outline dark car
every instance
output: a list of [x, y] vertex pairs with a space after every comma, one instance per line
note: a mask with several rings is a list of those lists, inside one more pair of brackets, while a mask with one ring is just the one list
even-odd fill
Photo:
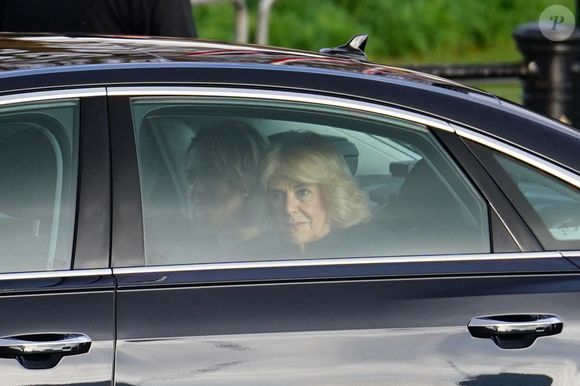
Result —
[[431, 385], [580, 385], [580, 132], [486, 93], [441, 78], [366, 62], [356, 46], [314, 53], [263, 47], [184, 40], [1, 34], [0, 40], [0, 384], [7, 385]]

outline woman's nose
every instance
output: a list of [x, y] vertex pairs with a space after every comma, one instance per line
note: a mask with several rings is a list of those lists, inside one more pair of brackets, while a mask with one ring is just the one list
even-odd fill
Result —
[[287, 194], [286, 197], [285, 204], [285, 208], [287, 213], [290, 214], [296, 213], [298, 210], [299, 201], [298, 200], [293, 194]]

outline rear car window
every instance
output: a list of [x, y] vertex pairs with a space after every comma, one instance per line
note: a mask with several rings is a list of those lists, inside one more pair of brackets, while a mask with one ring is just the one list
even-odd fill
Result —
[[425, 255], [491, 252], [487, 205], [427, 128], [401, 120], [351, 110], [293, 102], [200, 98], [144, 98], [132, 98], [133, 121], [137, 144], [143, 211], [146, 261], [150, 265], [382, 256]]

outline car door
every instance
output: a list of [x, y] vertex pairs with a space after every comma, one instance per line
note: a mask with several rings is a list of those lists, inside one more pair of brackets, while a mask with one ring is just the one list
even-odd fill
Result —
[[[545, 251], [497, 184], [447, 122], [395, 108], [334, 97], [240, 89], [127, 87], [109, 89], [113, 129], [113, 201], [113, 269], [118, 285], [117, 311], [116, 382], [126, 385], [227, 385], [385, 385], [473, 385], [500, 384], [574, 385], [580, 381], [577, 370], [580, 287], [579, 269], [557, 250]], [[263, 159], [275, 162], [297, 181], [301, 178], [280, 166], [278, 156], [287, 144], [301, 137], [304, 148], [321, 142], [321, 153], [338, 154], [349, 176], [325, 182], [331, 171], [287, 191], [268, 178], [268, 161], [257, 179], [246, 178], [246, 186], [233, 202], [220, 188], [219, 165], [239, 165], [223, 161], [257, 144], [221, 152], [220, 141], [208, 142], [207, 136], [219, 131], [224, 139], [239, 138], [240, 131], [257, 132], [270, 149]], [[310, 197], [320, 189], [319, 214], [310, 214], [311, 225], [321, 213], [331, 217], [333, 226], [310, 241], [298, 236], [292, 225], [280, 223], [277, 209], [290, 211], [290, 196]], [[207, 205], [216, 213], [238, 199], [250, 209], [237, 216], [236, 225], [256, 225], [259, 233], [245, 237], [231, 220], [215, 227], [221, 217], [208, 215]], [[348, 219], [357, 218], [357, 225], [339, 221], [336, 213], [348, 206]], [[317, 168], [314, 157], [300, 170], [307, 175]], [[342, 189], [343, 200], [330, 198]], [[288, 154], [315, 154], [294, 149]], [[263, 201], [249, 199], [263, 193]]]
[[109, 264], [109, 181], [108, 131], [105, 90], [97, 88], [39, 92], [2, 96], [0, 105], [0, 283], [0, 384], [5, 385], [63, 385], [78, 384], [107, 385], [112, 383], [114, 352], [114, 285]]

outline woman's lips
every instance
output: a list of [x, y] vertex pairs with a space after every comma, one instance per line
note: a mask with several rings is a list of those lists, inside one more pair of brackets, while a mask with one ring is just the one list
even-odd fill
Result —
[[299, 229], [308, 225], [308, 222], [306, 221], [299, 221], [295, 222], [289, 222], [288, 224], [289, 228], [293, 229], [294, 230]]

